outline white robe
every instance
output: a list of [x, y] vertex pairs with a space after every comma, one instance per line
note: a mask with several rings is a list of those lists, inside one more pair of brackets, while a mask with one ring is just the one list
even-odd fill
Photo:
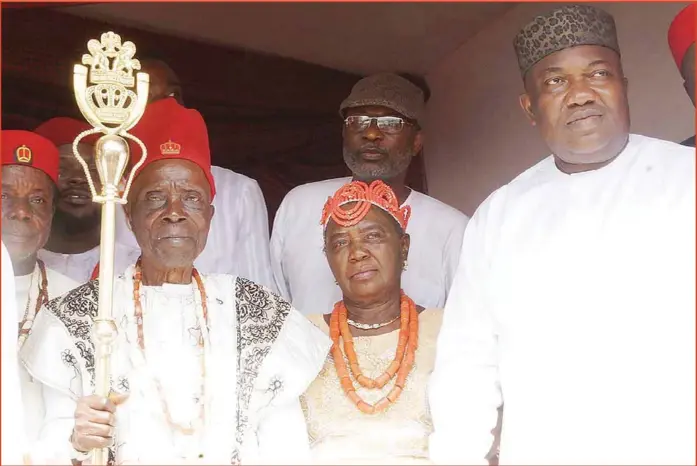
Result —
[[[221, 167], [212, 166], [211, 170], [216, 184], [216, 193], [213, 203], [215, 211], [210, 227], [206, 247], [195, 262], [196, 268], [202, 273], [220, 273], [241, 276], [276, 291], [269, 259], [269, 236], [268, 215], [263, 194], [257, 182], [250, 178]], [[118, 242], [128, 247], [140, 250], [135, 238], [127, 223], [122, 209], [117, 209], [117, 227], [116, 238]]]
[[[27, 371], [21, 368], [20, 377], [25, 416], [24, 421], [27, 441], [34, 461], [38, 461], [46, 452], [39, 439], [45, 411], [43, 388], [40, 384], [32, 380]], [[37, 264], [31, 274], [15, 277], [16, 315], [18, 324], [22, 321], [26, 311], [28, 320], [33, 320], [41, 282], [41, 274]], [[46, 269], [48, 293], [49, 299], [56, 298], [79, 286], [77, 282], [47, 267]]]
[[[115, 281], [114, 317], [120, 330], [112, 358], [112, 390], [130, 393], [124, 404], [117, 408], [116, 464], [228, 464], [237, 462], [270, 464], [303, 463], [309, 459], [309, 444], [299, 397], [321, 369], [332, 342], [281, 298], [248, 280], [228, 275], [203, 275], [207, 297], [209, 328], [202, 330], [205, 343], [205, 427], [192, 437], [176, 433], [168, 425], [153, 377], [159, 378], [173, 421], [183, 425], [200, 414], [193, 399], [200, 398], [201, 370], [197, 341], [202, 309], [196, 284], [141, 287], [146, 358], [137, 344], [137, 324], [134, 316], [132, 267]], [[97, 313], [98, 281], [92, 281], [50, 304], [39, 316], [20, 356], [31, 374], [47, 386], [55, 388], [56, 397], [48, 403], [42, 440], [56, 452], [62, 446], [69, 455], [68, 439], [73, 427], [76, 398], [93, 392], [94, 362], [93, 343], [90, 339], [91, 320]]]
[[499, 464], [695, 464], [695, 149], [632, 134], [627, 146], [617, 159], [599, 170], [571, 175], [560, 173], [550, 156], [492, 194], [477, 210], [464, 236], [461, 262], [445, 310], [429, 397], [435, 430], [430, 441], [430, 459], [437, 464], [486, 464], [484, 458], [491, 446], [497, 406], [504, 404]]
[[1, 388], [2, 392], [0, 409], [1, 417], [1, 464], [6, 465], [16, 465], [23, 464], [28, 452], [24, 423], [23, 399], [21, 390], [20, 369], [17, 358], [17, 347], [18, 329], [15, 316], [16, 302], [13, 268], [9, 254], [3, 242], [1, 248], [1, 262], [0, 267], [2, 275], [2, 322], [0, 326], [2, 330], [1, 371]]
[[[323, 248], [323, 232], [320, 220], [324, 203], [343, 185], [350, 182], [352, 178], [340, 178], [306, 184], [295, 188], [286, 195], [276, 215], [271, 240], [271, 260], [277, 287], [282, 295], [291, 301], [296, 308], [306, 315], [327, 314], [342, 297], [328, 264]], [[405, 291], [416, 303], [427, 308], [443, 308], [457, 267], [463, 233], [469, 218], [455, 209], [431, 197], [412, 190], [404, 204], [411, 206], [412, 211], [407, 230], [411, 237], [407, 269], [402, 275], [402, 284]]]

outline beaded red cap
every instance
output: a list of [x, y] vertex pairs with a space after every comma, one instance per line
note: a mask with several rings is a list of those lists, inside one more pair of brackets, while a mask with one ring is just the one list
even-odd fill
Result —
[[[411, 206], [400, 207], [397, 197], [391, 188], [379, 179], [369, 185], [361, 181], [353, 181], [344, 185], [336, 191], [333, 197], [329, 197], [324, 206], [320, 224], [326, 227], [330, 218], [340, 225], [345, 227], [354, 226], [364, 219], [372, 206], [376, 206], [388, 213], [396, 220], [403, 230], [406, 230], [411, 213]], [[354, 203], [351, 207], [344, 209], [343, 205]]]

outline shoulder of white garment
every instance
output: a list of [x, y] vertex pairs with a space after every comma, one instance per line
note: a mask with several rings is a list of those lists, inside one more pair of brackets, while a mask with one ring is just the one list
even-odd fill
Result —
[[[216, 214], [212, 221], [211, 232], [223, 233], [228, 228], [239, 228], [239, 222], [249, 223], [251, 219], [267, 215], [266, 204], [263, 193], [256, 180], [223, 167], [212, 166], [211, 170], [216, 184], [216, 195], [212, 203], [216, 208]], [[259, 222], [251, 222], [256, 226]], [[221, 218], [228, 219], [221, 222]]]
[[[283, 206], [294, 206], [304, 207], [305, 203], [313, 200], [318, 201], [324, 204], [328, 197], [332, 196], [341, 186], [351, 181], [351, 177], [344, 177], [309, 183], [297, 186], [289, 191], [284, 198], [281, 204]], [[321, 216], [321, 211], [317, 213], [318, 221]]]
[[[245, 279], [237, 278], [238, 307], [243, 305], [248, 312], [250, 303], [257, 303], [262, 313], [257, 314], [246, 312], [240, 323], [242, 338], [253, 345], [259, 334], [268, 336], [280, 328], [273, 341], [270, 352], [262, 364], [255, 385], [256, 390], [261, 394], [260, 400], [266, 399], [270, 406], [280, 406], [297, 402], [298, 398], [315, 378], [323, 366], [332, 343], [328, 336], [297, 310], [286, 300], [267, 289]], [[249, 329], [254, 331], [245, 336], [245, 324], [253, 324]]]
[[272, 262], [274, 244], [278, 247], [289, 237], [293, 235], [290, 229], [302, 235], [315, 225], [319, 225], [323, 207], [328, 198], [334, 194], [339, 188], [351, 180], [350, 177], [325, 180], [300, 185], [290, 190], [283, 199], [276, 213], [272, 227], [271, 239], [272, 249]]
[[421, 216], [427, 213], [428, 217], [437, 218], [439, 224], [466, 225], [469, 219], [469, 217], [459, 210], [454, 207], [428, 195], [422, 193], [412, 189], [412, 193], [408, 200], [408, 204], [412, 207], [412, 216], [417, 215]]
[[[286, 300], [266, 287], [245, 278], [222, 274], [204, 274], [203, 278], [206, 288], [210, 287], [214, 295], [218, 291], [234, 293], [237, 323], [243, 344], [241, 357], [257, 358], [255, 347], [261, 348], [270, 344], [271, 350], [263, 362], [255, 384], [263, 392], [271, 390], [274, 403], [282, 403], [296, 399], [316, 376], [323, 365], [331, 344], [331, 340]], [[279, 386], [274, 389], [274, 381], [278, 381]]]
[[[92, 319], [97, 315], [98, 299], [98, 279], [83, 284], [51, 300], [37, 315], [32, 330], [22, 348], [20, 357], [25, 367], [35, 379], [67, 395], [75, 397], [89, 390], [90, 378], [87, 372], [93, 361], [90, 347]], [[119, 278], [114, 283], [118, 284]]]
[[[630, 133], [628, 144], [616, 161], [623, 165], [634, 160], [644, 160], [667, 171], [681, 174], [684, 178], [692, 180], [695, 178], [695, 149], [672, 142], [650, 137]], [[553, 155], [549, 155], [523, 172], [508, 183], [493, 192], [479, 207], [478, 211], [483, 207], [489, 212], [517, 200], [522, 199], [524, 194], [542, 185], [560, 174], [555, 164]]]
[[51, 268], [47, 267], [46, 270], [47, 278], [49, 285], [55, 295], [56, 296], [50, 295], [50, 297], [55, 297], [60, 296], [76, 288], [82, 284], [79, 282]]
[[[636, 148], [636, 153], [640, 156], [656, 157], [658, 162], [670, 166], [676, 164], [685, 164], [695, 166], [695, 148], [685, 146], [669, 141], [645, 136], [641, 135], [631, 134], [627, 149]], [[695, 172], [685, 173], [694, 177]]]
[[[300, 395], [311, 381], [316, 377], [324, 363], [332, 343], [328, 336], [294, 308], [291, 305], [280, 333], [274, 345], [274, 351], [278, 357], [279, 364], [276, 370], [281, 370], [289, 365], [297, 373], [299, 382], [306, 385], [295, 390], [295, 395]], [[280, 300], [286, 301], [279, 297]]]
[[240, 196], [251, 198], [258, 197], [265, 204], [262, 192], [257, 181], [247, 176], [222, 167], [212, 166], [211, 169], [216, 185], [216, 196], [213, 202], [214, 205], [225, 200], [238, 200]]
[[[509, 193], [511, 182], [497, 189], [493, 192], [478, 206], [473, 215], [468, 221], [463, 240], [464, 241], [476, 231], [488, 231], [493, 234], [484, 234], [488, 241], [493, 240], [495, 235], [498, 231], [504, 210], [510, 197]], [[487, 230], [490, 226], [492, 228]], [[479, 236], [478, 234], [473, 236]]]
[[217, 166], [211, 166], [211, 171], [216, 184], [216, 191], [220, 192], [229, 189], [241, 190], [249, 186], [258, 185], [257, 181], [245, 175], [238, 173], [226, 168]]
[[692, 153], [693, 155], [695, 152], [695, 148], [684, 146], [678, 143], [658, 138], [633, 133], [629, 135], [629, 143], [628, 148], [632, 145], [639, 146], [645, 146], [651, 144], [655, 145], [655, 148], [677, 153], [681, 153], [685, 155]]

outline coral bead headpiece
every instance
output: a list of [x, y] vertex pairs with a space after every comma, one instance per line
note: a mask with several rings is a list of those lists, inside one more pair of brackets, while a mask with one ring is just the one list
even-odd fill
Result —
[[[364, 219], [373, 205], [388, 213], [396, 220], [403, 230], [406, 230], [411, 213], [411, 206], [400, 207], [397, 197], [389, 186], [380, 180], [376, 180], [369, 185], [361, 181], [355, 181], [345, 184], [335, 193], [333, 197], [329, 197], [323, 209], [320, 225], [326, 226], [330, 218], [339, 225], [346, 227], [354, 226]], [[354, 203], [351, 207], [344, 209], [343, 205]]]

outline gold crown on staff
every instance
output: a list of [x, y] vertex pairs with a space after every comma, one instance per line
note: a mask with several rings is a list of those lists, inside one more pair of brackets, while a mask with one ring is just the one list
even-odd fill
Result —
[[[85, 171], [94, 202], [102, 202], [106, 196], [113, 196], [107, 192], [109, 185], [119, 185], [128, 160], [128, 145], [125, 140], [132, 140], [141, 147], [142, 153], [141, 159], [132, 169], [123, 194], [114, 196], [117, 203], [124, 203], [135, 173], [145, 160], [147, 151], [142, 141], [127, 132], [137, 124], [143, 114], [147, 103], [149, 84], [149, 75], [140, 71], [135, 77], [133, 71], [141, 69], [140, 61], [135, 58], [136, 47], [132, 41], [122, 42], [120, 35], [110, 32], [102, 33], [100, 40], [92, 39], [87, 42], [88, 53], [82, 55], [82, 65], [77, 64], [74, 68], [73, 84], [76, 101], [85, 119], [92, 125], [93, 129], [80, 134], [73, 143], [73, 152]], [[104, 134], [95, 145], [96, 154], [117, 151], [121, 152], [126, 151], [126, 164], [121, 156], [118, 160], [110, 159], [110, 167], [102, 166], [103, 170], [99, 170], [102, 187], [101, 193], [97, 194], [87, 166], [77, 150], [77, 146], [84, 137], [100, 132]], [[98, 168], [105, 164], [107, 160], [96, 160]]]

